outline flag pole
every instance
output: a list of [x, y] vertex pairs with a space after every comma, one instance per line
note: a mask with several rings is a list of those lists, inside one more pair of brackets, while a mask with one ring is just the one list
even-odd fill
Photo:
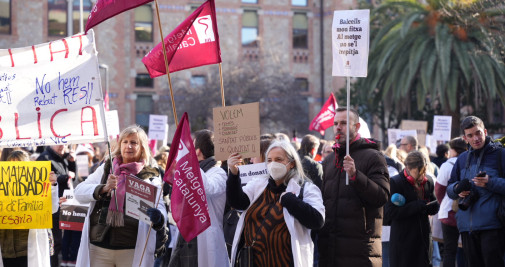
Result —
[[221, 90], [222, 106], [225, 107], [225, 103], [224, 90], [223, 80], [222, 69], [222, 64], [220, 61], [219, 66], [220, 82]]
[[177, 128], [178, 124], [177, 114], [176, 110], [172, 87], [168, 61], [167, 57], [165, 44], [164, 41], [164, 36], [162, 31], [162, 27], [160, 19], [158, 1], [154, 0], [155, 4], [158, 22], [162, 45], [166, 71], [167, 74], [170, 93], [174, 118], [174, 120]]
[[[349, 155], [349, 146], [350, 142], [349, 137], [349, 131], [350, 123], [349, 119], [350, 101], [350, 76], [347, 76], [347, 104], [346, 119], [347, 123], [346, 132], [346, 155]], [[349, 185], [349, 176], [347, 172], [346, 173], [346, 185]]]

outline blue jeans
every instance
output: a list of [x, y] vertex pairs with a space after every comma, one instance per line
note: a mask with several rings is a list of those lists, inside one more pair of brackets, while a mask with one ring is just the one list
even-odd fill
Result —
[[385, 267], [389, 267], [389, 255], [390, 247], [390, 243], [389, 241], [387, 242], [382, 242], [382, 266]]

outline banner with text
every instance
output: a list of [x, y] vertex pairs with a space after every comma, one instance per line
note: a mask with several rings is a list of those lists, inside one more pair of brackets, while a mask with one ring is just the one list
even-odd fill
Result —
[[65, 230], [82, 231], [89, 207], [89, 204], [82, 204], [75, 199], [74, 189], [68, 189], [64, 190], [63, 197], [67, 200], [60, 205], [59, 226], [60, 229]]
[[155, 206], [156, 199], [157, 187], [140, 179], [133, 176], [126, 176], [126, 199], [125, 214], [129, 216], [138, 220], [146, 222], [147, 224], [151, 224], [151, 220], [147, 214], [147, 210]]
[[52, 228], [52, 208], [51, 185], [49, 180], [49, 176], [51, 169], [51, 161], [19, 162], [11, 161], [13, 162], [0, 162], [0, 229], [35, 229]]
[[369, 34], [370, 10], [342, 10], [338, 11], [334, 11], [334, 15], [332, 27], [332, 43], [333, 63], [332, 76], [355, 77], [367, 77], [367, 72], [369, 45]]
[[101, 142], [105, 140], [101, 112], [103, 112], [102, 96], [96, 48], [95, 48], [93, 31], [91, 29], [87, 35], [76, 35], [47, 43], [20, 48], [6, 49], [0, 49], [0, 147], [12, 147], [43, 146], [72, 143], [80, 143]]
[[226, 160], [231, 153], [239, 152], [243, 158], [256, 157], [260, 157], [260, 133], [259, 110], [259, 102], [245, 104], [215, 108], [213, 109], [215, 158], [218, 160]]

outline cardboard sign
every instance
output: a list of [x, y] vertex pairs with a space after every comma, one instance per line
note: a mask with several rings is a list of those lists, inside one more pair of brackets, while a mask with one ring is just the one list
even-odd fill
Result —
[[436, 115], [434, 116], [433, 133], [433, 137], [435, 141], [450, 141], [451, 139], [452, 116], [443, 116]]
[[148, 135], [150, 139], [159, 140], [165, 140], [168, 134], [168, 127], [165, 126], [167, 126], [168, 116], [164, 115], [156, 115], [150, 114], [149, 121], [149, 128]]
[[370, 10], [341, 10], [334, 12], [332, 28], [332, 41], [333, 63], [332, 76], [354, 77], [367, 77], [367, 72], [369, 45], [369, 34]]
[[259, 102], [244, 104], [232, 106], [213, 108], [215, 158], [218, 160], [226, 160], [231, 153], [240, 153], [243, 158], [256, 157], [260, 157], [260, 134], [259, 111]]
[[144, 222], [151, 224], [151, 222], [147, 213], [147, 209], [154, 207], [156, 201], [157, 187], [140, 179], [130, 175], [126, 177], [126, 193], [125, 197], [126, 199], [125, 214], [131, 217]]
[[256, 164], [240, 165], [238, 166], [240, 175], [241, 183], [243, 185], [247, 184], [250, 181], [254, 179], [260, 178], [268, 179], [269, 176], [266, 163], [258, 163]]
[[116, 136], [120, 134], [120, 131], [118, 114], [117, 110], [108, 110], [110, 111], [105, 111], [105, 117], [107, 130], [107, 134], [110, 136]]
[[401, 123], [400, 128], [403, 130], [416, 130], [417, 134], [418, 143], [420, 147], [425, 146], [426, 144], [425, 140], [427, 132], [428, 124], [428, 122], [426, 121], [405, 120], [402, 120]]
[[94, 41], [93, 31], [89, 31], [87, 35], [76, 35], [47, 43], [22, 48], [0, 49], [0, 134], [0, 147], [17, 147], [40, 146], [101, 142], [105, 140], [102, 117], [103, 107], [98, 63]]
[[82, 231], [89, 207], [89, 204], [82, 204], [75, 199], [74, 190], [72, 189], [64, 190], [63, 196], [67, 200], [61, 204], [60, 209], [59, 222], [60, 220], [59, 227], [60, 229], [65, 230]]
[[19, 162], [11, 161], [13, 162], [0, 162], [0, 229], [37, 229], [52, 228], [52, 208], [51, 185], [49, 178], [51, 167], [51, 161]]

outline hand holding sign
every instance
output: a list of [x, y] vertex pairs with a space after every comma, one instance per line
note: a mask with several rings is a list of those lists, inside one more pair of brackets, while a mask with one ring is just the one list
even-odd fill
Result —
[[242, 156], [238, 153], [234, 153], [230, 155], [227, 161], [229, 170], [233, 173], [231, 174], [237, 175], [239, 171], [237, 166], [243, 163]]

